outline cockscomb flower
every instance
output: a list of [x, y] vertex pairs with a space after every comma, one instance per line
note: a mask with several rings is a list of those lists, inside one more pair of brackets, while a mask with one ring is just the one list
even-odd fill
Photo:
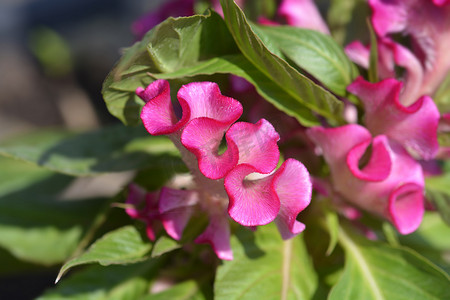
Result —
[[[405, 84], [405, 94], [401, 100], [403, 104], [410, 105], [422, 95], [433, 95], [450, 70], [450, 56], [448, 52], [450, 45], [450, 6], [448, 1], [414, 0], [394, 0], [390, 1], [378, 0], [369, 0], [373, 12], [372, 23], [379, 38], [379, 47], [380, 59], [384, 60], [378, 65], [385, 65], [393, 71], [393, 63], [406, 69]], [[359, 44], [352, 44], [347, 49], [347, 53], [364, 65], [368, 65], [368, 52]], [[412, 44], [412, 52], [400, 45], [388, 39], [388, 35], [399, 32], [410, 35]], [[382, 77], [382, 78], [393, 77], [393, 76]], [[391, 62], [388, 61], [391, 56]]]
[[347, 90], [360, 98], [365, 108], [365, 115], [364, 120], [366, 126], [373, 135], [378, 135], [383, 134], [396, 141], [415, 154], [422, 158], [427, 160], [432, 158], [436, 155], [439, 148], [437, 137], [437, 131], [440, 117], [439, 112], [435, 104], [431, 98], [427, 96], [423, 96], [418, 99], [410, 106], [404, 106], [400, 101], [400, 97], [403, 83], [394, 79], [387, 79], [377, 83], [372, 83], [365, 81], [362, 77], [358, 77], [353, 83], [348, 86]]
[[[141, 118], [147, 131], [153, 135], [167, 135], [179, 150], [183, 160], [190, 169], [196, 188], [185, 190], [163, 188], [159, 194], [158, 205], [160, 214], [159, 218], [168, 234], [175, 239], [180, 239], [194, 206], [209, 214], [209, 224], [204, 232], [195, 241], [210, 244], [220, 259], [232, 259], [229, 237], [229, 216], [241, 225], [253, 227], [275, 222], [283, 238], [289, 238], [303, 231], [304, 225], [296, 220], [297, 215], [310, 203], [312, 189], [309, 175], [305, 167], [296, 160], [288, 159], [275, 171], [279, 158], [278, 141], [279, 135], [268, 121], [262, 119], [254, 124], [243, 122], [234, 123], [241, 115], [243, 110], [241, 104], [234, 99], [222, 95], [217, 84], [210, 82], [194, 82], [181, 87], [177, 95], [182, 111], [181, 118], [177, 118], [171, 102], [169, 83], [164, 80], [157, 80], [145, 88], [138, 88], [135, 93], [146, 102], [141, 113]], [[224, 138], [227, 148], [222, 152], [220, 147]]]
[[[347, 201], [360, 208], [389, 220], [401, 234], [408, 234], [416, 230], [420, 224], [424, 213], [424, 180], [421, 167], [404, 149], [401, 145], [383, 135], [373, 137], [367, 129], [359, 125], [352, 124], [335, 128], [314, 127], [308, 130], [308, 135], [321, 150], [330, 167], [333, 189]], [[371, 151], [369, 161], [361, 168], [362, 158], [370, 146]]]

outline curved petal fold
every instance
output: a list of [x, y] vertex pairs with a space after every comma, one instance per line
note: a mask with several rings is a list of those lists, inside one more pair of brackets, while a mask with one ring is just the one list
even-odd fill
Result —
[[436, 154], [439, 147], [437, 139], [437, 128], [439, 121], [439, 112], [432, 99], [426, 96], [421, 97], [413, 104], [406, 107], [401, 104], [399, 100], [400, 92], [402, 88], [402, 83], [394, 79], [389, 79], [376, 83], [370, 83], [359, 77], [348, 88], [348, 90], [359, 97], [363, 103], [366, 111], [365, 122], [368, 129], [375, 135], [380, 134], [384, 134], [400, 143], [405, 147], [415, 152], [423, 158], [428, 159], [433, 158]]
[[279, 213], [275, 220], [275, 222], [280, 232], [283, 239], [289, 239], [303, 231], [306, 228], [304, 224], [296, 220], [298, 214], [308, 206], [311, 200], [312, 190], [312, 183], [308, 172], [305, 166], [296, 160], [288, 158], [274, 174], [274, 178], [272, 184], [281, 204]]
[[280, 16], [285, 18], [288, 25], [315, 30], [321, 32], [325, 34], [329, 34], [329, 30], [318, 9], [313, 0], [283, 0], [279, 8], [278, 13]]

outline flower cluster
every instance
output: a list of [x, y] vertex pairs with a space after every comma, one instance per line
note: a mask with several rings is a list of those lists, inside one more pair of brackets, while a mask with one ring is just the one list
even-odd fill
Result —
[[[182, 158], [192, 174], [193, 186], [187, 189], [162, 188], [158, 195], [147, 194], [132, 186], [128, 202], [135, 205], [145, 199], [146, 203], [142, 209], [129, 209], [130, 216], [144, 220], [148, 226], [148, 237], [154, 240], [155, 234], [153, 229], [155, 220], [160, 220], [167, 233], [173, 238], [179, 240], [190, 217], [195, 210], [202, 210], [209, 215], [209, 224], [204, 232], [195, 239], [196, 243], [210, 243], [218, 257], [222, 259], [233, 259], [229, 239], [230, 234], [229, 217], [243, 226], [253, 227], [275, 222], [283, 238], [288, 239], [303, 231], [305, 226], [295, 218], [310, 203], [312, 186], [308, 172], [301, 163], [293, 159], [288, 159], [276, 170], [279, 160], [279, 152], [277, 144], [279, 135], [268, 121], [262, 119], [255, 123], [236, 122], [243, 112], [241, 104], [234, 99], [222, 95], [217, 84], [209, 82], [195, 82], [182, 86], [178, 92], [177, 96], [182, 112], [178, 120], [171, 101], [169, 83], [164, 80], [157, 80], [145, 88], [138, 88], [135, 93], [146, 102], [141, 113], [141, 118], [146, 129], [151, 135], [167, 135], [179, 150]], [[220, 148], [224, 139], [227, 149]]]

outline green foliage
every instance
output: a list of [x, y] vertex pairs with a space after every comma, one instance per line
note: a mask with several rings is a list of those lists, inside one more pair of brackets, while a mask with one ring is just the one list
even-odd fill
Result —
[[26, 163], [6, 158], [0, 157], [1, 170], [0, 175], [0, 247], [8, 251], [14, 256], [24, 261], [42, 265], [52, 265], [60, 263], [68, 258], [76, 248], [83, 235], [104, 203], [106, 199], [88, 199], [77, 201], [60, 201], [57, 196], [61, 191], [71, 183], [72, 178], [64, 175], [58, 175], [51, 172]]
[[273, 103], [280, 109], [291, 115], [294, 115], [303, 125], [310, 126], [315, 124], [310, 122], [310, 118], [306, 119], [300, 114], [296, 114], [298, 107], [304, 106], [317, 113], [327, 118], [330, 122], [335, 123], [342, 122], [341, 116], [342, 104], [333, 95], [314, 83], [296, 70], [285, 61], [269, 51], [262, 41], [253, 31], [240, 8], [232, 1], [221, 0], [225, 21], [238, 46], [245, 57], [260, 71], [292, 97], [294, 101]]
[[428, 177], [426, 180], [426, 193], [428, 198], [434, 205], [441, 215], [442, 219], [450, 226], [450, 184], [449, 186], [450, 178], [450, 173], [445, 173], [444, 175]]
[[282, 241], [274, 224], [260, 228], [255, 232], [240, 228], [231, 239], [234, 256], [233, 261], [224, 261], [217, 271], [215, 283], [215, 299], [255, 299], [264, 295], [264, 299], [311, 299], [317, 288], [317, 276], [316, 276], [301, 236], [288, 241]]
[[375, 299], [379, 300], [386, 299], [447, 299], [450, 295], [448, 287], [450, 283], [450, 277], [423, 257], [410, 249], [393, 247], [377, 242], [373, 242], [350, 233], [347, 229], [340, 228], [340, 243], [346, 252], [346, 259], [344, 272], [339, 281], [332, 289], [328, 299]]
[[64, 264], [59, 273], [56, 281], [59, 281], [62, 275], [71, 268], [78, 265], [94, 263], [98, 263], [104, 266], [115, 264], [127, 264], [136, 262], [144, 259], [146, 254], [148, 254], [151, 248], [151, 244], [133, 226], [127, 226], [108, 233], [91, 245], [88, 250], [79, 256], [70, 260]]
[[110, 172], [116, 172], [140, 169], [151, 166], [163, 168], [168, 165], [183, 164], [178, 158], [178, 153], [172, 143], [165, 137], [152, 137], [141, 127], [134, 127], [115, 126], [77, 135], [71, 133], [56, 131], [45, 131], [35, 132], [0, 144], [0, 154], [36, 164], [50, 170], [65, 174], [77, 176], [90, 176]]

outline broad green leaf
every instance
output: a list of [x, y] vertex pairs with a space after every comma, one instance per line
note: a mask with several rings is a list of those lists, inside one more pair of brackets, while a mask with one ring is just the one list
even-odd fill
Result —
[[198, 282], [194, 281], [187, 281], [178, 284], [162, 292], [146, 296], [139, 300], [164, 300], [168, 299], [173, 300], [204, 300], [208, 299], [202, 293]]
[[219, 300], [248, 299], [258, 299], [262, 296], [266, 299], [311, 299], [317, 287], [317, 279], [301, 236], [285, 241], [281, 239], [275, 225], [267, 225], [254, 232], [241, 227], [231, 239], [234, 258], [232, 261], [224, 261], [218, 268], [214, 285], [215, 291], [215, 299]]
[[42, 265], [51, 265], [62, 262], [68, 258], [76, 248], [78, 242], [105, 201], [104, 199], [89, 199], [77, 201], [59, 201], [58, 195], [73, 179], [64, 175], [57, 175], [47, 170], [19, 161], [4, 157], [0, 157], [0, 247], [6, 250], [18, 259]]
[[145, 258], [151, 248], [151, 244], [146, 240], [141, 235], [133, 226], [126, 226], [106, 234], [89, 247], [89, 249], [78, 257], [71, 259], [63, 265], [56, 280], [57, 282], [66, 271], [75, 266], [85, 264], [98, 263], [104, 266], [114, 264], [127, 264], [136, 262]]
[[[332, 123], [336, 124], [342, 122], [341, 111], [342, 113], [342, 103], [338, 100], [332, 94], [301, 74], [282, 59], [269, 51], [260, 39], [252, 30], [243, 13], [237, 5], [232, 0], [221, 0], [222, 7], [227, 25], [234, 38], [236, 43], [246, 58], [260, 71], [297, 101], [297, 106], [305, 106], [314, 112], [319, 114], [326, 118]], [[284, 107], [283, 111], [289, 111], [290, 107], [280, 101], [279, 106]], [[297, 119], [305, 125], [311, 125], [304, 123], [301, 115], [297, 115]]]
[[53, 288], [46, 291], [38, 300], [54, 300], [58, 299], [77, 300], [132, 300], [139, 299], [148, 293], [150, 283], [148, 278], [151, 273], [155, 274], [161, 263], [157, 260], [150, 260], [144, 262], [121, 266], [114, 265], [108, 266], [91, 266], [79, 272], [75, 273], [68, 278], [63, 280]]
[[440, 176], [426, 177], [426, 191], [427, 197], [435, 206], [441, 215], [442, 219], [450, 226], [450, 184], [449, 186], [450, 178], [450, 173], [446, 173]]
[[147, 73], [172, 72], [185, 67], [192, 66], [202, 61], [217, 56], [237, 53], [238, 50], [221, 17], [212, 11], [206, 14], [188, 17], [170, 18], [158, 25], [145, 35], [143, 39], [128, 49], [105, 80], [102, 91], [104, 99], [111, 114], [118, 118], [127, 125], [135, 125], [140, 123], [139, 115], [144, 102], [134, 93], [137, 87], [147, 85], [154, 80]]
[[358, 74], [355, 66], [348, 58], [341, 47], [329, 36], [321, 33], [317, 31], [288, 26], [260, 26], [254, 25], [252, 27], [270, 51], [290, 61], [316, 78], [326, 87], [338, 95], [343, 96], [347, 95], [346, 88]]
[[339, 219], [337, 213], [328, 209], [325, 212], [325, 217], [327, 229], [330, 236], [330, 241], [327, 249], [326, 254], [329, 255], [332, 253], [336, 246], [338, 242], [338, 237]]
[[185, 77], [190, 77], [200, 75], [211, 75], [217, 73], [229, 73], [244, 78], [255, 86], [258, 93], [276, 107], [289, 115], [301, 120], [302, 124], [309, 126], [319, 125], [318, 120], [310, 110], [303, 105], [299, 105], [295, 98], [289, 94], [272, 80], [257, 69], [242, 55], [230, 55], [228, 56], [216, 57], [191, 67], [180, 69], [174, 72], [169, 73], [153, 74], [157, 79], [173, 79]]
[[392, 247], [379, 242], [370, 241], [359, 236], [354, 235], [342, 228], [339, 233], [340, 242], [346, 253], [345, 269], [339, 281], [332, 289], [328, 299], [332, 300], [361, 299], [374, 299], [378, 300], [399, 299], [417, 300], [432, 299], [448, 299], [450, 295], [450, 278], [445, 273], [430, 262], [415, 252], [407, 248]]
[[56, 172], [77, 176], [84, 176], [95, 175], [110, 172], [118, 172], [144, 168], [150, 166], [157, 166], [164, 168], [167, 164], [182, 163], [177, 157], [178, 153], [170, 141], [165, 137], [152, 137], [142, 127], [130, 128], [123, 126], [115, 126], [77, 135], [56, 131], [40, 131], [0, 144], [0, 155], [12, 157], [35, 164]]
[[436, 264], [450, 274], [450, 258], [448, 255], [450, 252], [450, 239], [445, 237], [450, 237], [450, 227], [444, 222], [437, 212], [426, 212], [423, 218], [423, 220], [419, 228], [411, 234], [405, 236], [401, 235], [398, 238], [401, 244], [410, 247]]

